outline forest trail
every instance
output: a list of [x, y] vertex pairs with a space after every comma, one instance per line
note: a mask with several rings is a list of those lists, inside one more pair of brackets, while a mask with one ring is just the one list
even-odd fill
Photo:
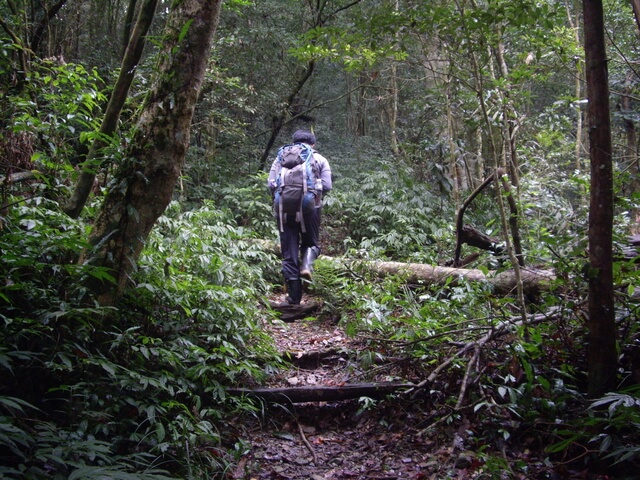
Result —
[[[334, 402], [315, 402], [291, 404], [262, 404], [262, 410], [253, 420], [244, 423], [241, 441], [245, 443], [245, 453], [229, 475], [235, 479], [337, 480], [342, 479], [464, 479], [477, 478], [479, 459], [461, 441], [457, 445], [449, 439], [456, 436], [455, 428], [440, 440], [424, 433], [424, 429], [443, 414], [428, 401], [401, 396], [396, 396], [375, 402], [363, 399]], [[290, 368], [271, 377], [267, 387], [313, 386], [396, 380], [403, 371], [402, 361], [394, 365], [376, 365], [368, 360], [367, 339], [349, 336], [335, 320], [320, 317], [300, 320], [290, 323], [264, 321], [264, 329], [272, 335], [280, 352], [290, 352], [294, 358], [303, 358], [313, 352], [331, 352], [320, 361], [297, 367], [293, 362]], [[284, 294], [272, 299], [276, 303], [284, 300]], [[302, 302], [311, 301], [305, 294]], [[525, 478], [517, 475], [502, 478]], [[405, 381], [420, 380], [403, 377]]]
[[[617, 477], [594, 472], [580, 464], [570, 465], [564, 462], [554, 465], [549, 461], [546, 441], [528, 427], [519, 431], [507, 418], [476, 411], [471, 404], [455, 410], [453, 403], [460, 389], [459, 374], [448, 375], [442, 370], [437, 382], [413, 395], [400, 392], [374, 401], [363, 397], [349, 400], [297, 403], [286, 402], [272, 403], [258, 401], [255, 416], [244, 415], [230, 425], [238, 459], [226, 472], [226, 479], [271, 480], [438, 480], [461, 479], [524, 480], [609, 480]], [[391, 382], [418, 384], [444, 365], [433, 363], [443, 352], [433, 352], [433, 360], [393, 357], [392, 341], [348, 334], [342, 323], [319, 310], [319, 315], [289, 322], [275, 321], [269, 313], [262, 318], [262, 328], [272, 337], [279, 352], [290, 359], [289, 367], [273, 373], [264, 386], [268, 388], [338, 386], [366, 383]], [[485, 346], [490, 351], [503, 347], [508, 338], [501, 338]], [[322, 303], [322, 299], [304, 293], [303, 304]], [[274, 303], [284, 303], [285, 294], [276, 294], [270, 300]], [[513, 436], [502, 438], [500, 428], [512, 429]]]
[[[333, 479], [410, 479], [443, 478], [428, 475], [439, 463], [434, 451], [438, 449], [431, 440], [416, 437], [419, 414], [417, 403], [413, 408], [398, 401], [382, 401], [368, 405], [355, 400], [336, 402], [311, 402], [292, 405], [264, 405], [261, 418], [250, 425], [245, 433], [250, 451], [237, 465], [231, 478], [308, 480]], [[290, 323], [264, 321], [264, 329], [273, 336], [279, 352], [290, 352], [294, 358], [308, 357], [311, 352], [331, 352], [315, 365], [296, 366], [292, 363], [290, 369], [278, 373], [270, 379], [268, 386], [275, 387], [339, 385], [373, 379], [360, 361], [363, 345], [361, 341], [348, 335], [334, 320], [320, 317], [300, 320]], [[284, 302], [284, 295], [278, 295], [273, 302]], [[303, 302], [312, 301], [305, 293]]]

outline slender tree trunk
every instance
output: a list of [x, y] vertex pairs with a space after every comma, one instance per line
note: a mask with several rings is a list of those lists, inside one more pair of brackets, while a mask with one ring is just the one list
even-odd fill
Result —
[[[633, 179], [634, 177], [634, 192], [637, 191], [636, 185], [640, 182], [640, 165], [638, 164], [637, 145], [637, 139], [635, 139], [633, 146], [635, 154], [635, 163], [631, 171], [634, 172]], [[640, 0], [631, 0], [635, 20], [639, 30], [640, 30]], [[636, 226], [633, 230], [632, 233], [638, 233], [638, 230], [640, 227], [637, 226], [640, 222], [640, 211], [635, 210], [632, 214], [635, 221]], [[628, 137], [628, 149], [632, 140]], [[634, 136], [636, 136], [635, 133], [635, 128], [634, 131]], [[628, 97], [626, 97], [628, 101]]]
[[[575, 160], [575, 169], [580, 172], [582, 169], [582, 164], [581, 160], [582, 156], [583, 146], [582, 138], [583, 134], [583, 115], [581, 106], [579, 104], [576, 108], [577, 121], [576, 128]], [[576, 81], [575, 94], [577, 99], [580, 99], [582, 82], [580, 69], [577, 70], [576, 77]]]
[[[629, 165], [633, 172], [637, 172], [636, 166], [638, 158], [637, 157], [637, 135], [634, 121], [625, 117], [623, 124], [626, 136], [626, 149], [624, 157], [626, 165]], [[635, 75], [629, 72], [626, 79], [624, 91], [621, 97], [622, 109], [622, 113], [627, 113], [632, 112], [632, 108], [631, 102], [633, 94], [633, 88], [635, 79]]]
[[[582, 171], [581, 159], [582, 155], [583, 147], [582, 137], [583, 133], [583, 117], [581, 105], [579, 103], [576, 107], [577, 122], [576, 127], [575, 162], [575, 169], [578, 171]], [[576, 100], [581, 100], [582, 94], [583, 70], [581, 66], [580, 60], [576, 61], [575, 94]], [[575, 33], [575, 40], [577, 45], [580, 44], [580, 37], [579, 30], [577, 26], [579, 22], [579, 18], [574, 22], [570, 11], [569, 4], [566, 4], [567, 17], [569, 24]], [[575, 17], [579, 17], [577, 13]]]
[[449, 174], [451, 177], [453, 188], [452, 194], [454, 205], [458, 206], [460, 199], [459, 190], [460, 192], [460, 179], [458, 174], [457, 161], [457, 151], [456, 144], [454, 140], [455, 136], [454, 121], [453, 117], [454, 115], [451, 100], [451, 87], [452, 77], [448, 75], [446, 79], [447, 125], [447, 134], [449, 154]]
[[391, 67], [391, 83], [390, 87], [391, 91], [391, 103], [389, 107], [389, 116], [390, 138], [391, 149], [395, 155], [399, 155], [399, 148], [397, 132], [398, 106], [398, 95], [397, 72], [397, 66], [394, 61]]
[[[503, 137], [506, 167], [512, 184], [519, 190], [519, 163], [517, 155], [516, 143], [516, 113], [513, 104], [508, 86], [502, 91], [503, 111]], [[501, 77], [508, 83], [509, 70], [504, 57], [504, 43], [500, 39], [495, 49], [497, 62], [500, 68]]]
[[[398, 93], [397, 70], [397, 66], [395, 61], [392, 61], [391, 72], [391, 102], [389, 118], [390, 134], [390, 141], [392, 150], [395, 155], [399, 155], [399, 149], [397, 131], [398, 109]], [[396, 0], [394, 6], [394, 11], [398, 13], [400, 9], [399, 0]], [[396, 37], [397, 39], [400, 33], [396, 33]]]
[[275, 115], [272, 120], [271, 134], [259, 163], [259, 170], [264, 170], [271, 150], [276, 141], [279, 134], [282, 128], [285, 124], [291, 108], [297, 96], [307, 82], [311, 77], [313, 73], [315, 65], [314, 61], [310, 61], [304, 68], [295, 85], [288, 97], [282, 110]]
[[[505, 168], [507, 166], [499, 167], [499, 158], [491, 127], [491, 123], [484, 100], [483, 95], [482, 79], [477, 61], [474, 55], [472, 55], [474, 70], [473, 69], [477, 84], [477, 94], [483, 117], [487, 127], [491, 157], [497, 170], [501, 168]], [[508, 245], [512, 245], [508, 237], [510, 230], [515, 242], [515, 256], [518, 261], [514, 262], [514, 267], [517, 271], [519, 265], [523, 265], [523, 256], [518, 225], [518, 215], [515, 200], [510, 193], [509, 197], [511, 212], [508, 223], [511, 229], [504, 227], [504, 238]], [[503, 201], [499, 191], [497, 201], [502, 215], [505, 211]], [[503, 186], [508, 184], [502, 183]]]
[[362, 71], [359, 76], [359, 86], [356, 107], [356, 115], [354, 135], [359, 137], [367, 134], [366, 114], [367, 110], [366, 105], [366, 86], [369, 77]]
[[114, 184], [106, 196], [90, 238], [93, 249], [85, 254], [84, 260], [94, 265], [106, 268], [115, 279], [115, 284], [91, 279], [87, 285], [97, 296], [101, 305], [115, 305], [126, 287], [147, 238], [158, 217], [162, 214], [171, 200], [176, 182], [182, 169], [189, 144], [191, 122], [207, 65], [213, 36], [217, 26], [222, 0], [182, 0], [173, 4], [168, 17], [156, 80], [144, 103], [126, 163], [120, 166], [115, 174]]
[[[632, 119], [624, 118], [624, 114], [629, 114], [632, 110], [632, 94], [635, 75], [631, 72], [629, 72], [626, 79], [624, 92], [621, 97], [621, 105], [623, 116], [623, 124], [626, 137], [626, 145], [624, 159], [627, 169], [630, 174], [630, 179], [628, 183], [625, 187], [626, 194], [630, 197], [640, 190], [640, 183], [637, 147], [638, 143], [635, 123]], [[631, 228], [631, 233], [634, 234], [638, 233], [638, 220], [640, 217], [640, 211], [634, 207], [630, 213], [634, 227]]]
[[356, 90], [353, 86], [355, 83], [351, 74], [347, 72], [346, 77], [348, 96], [347, 94], [345, 98], [346, 102], [345, 103], [347, 130], [350, 133], [355, 131], [355, 110], [353, 98], [353, 92]]
[[589, 303], [588, 392], [590, 396], [599, 396], [616, 387], [617, 356], [616, 347], [616, 332], [614, 310], [612, 254], [613, 206], [613, 175], [611, 130], [607, 62], [605, 43], [604, 18], [602, 0], [583, 0], [584, 18], [584, 40], [585, 44], [587, 93], [589, 104], [588, 110], [591, 169], [591, 186], [589, 220], [589, 258], [590, 264], [589, 287]]
[[476, 129], [474, 134], [476, 143], [475, 148], [475, 154], [473, 174], [473, 182], [472, 187], [477, 188], [482, 181], [484, 174], [485, 169], [483, 153], [483, 143], [482, 129], [478, 126]]
[[632, 7], [634, 12], [634, 16], [638, 27], [640, 30], [640, 0], [631, 0]]
[[[360, 70], [357, 77], [357, 82], [351, 90], [349, 94], [348, 125], [349, 133], [358, 137], [366, 135], [368, 130], [367, 117], [367, 103], [366, 94], [369, 83], [377, 77], [377, 73], [370, 75], [365, 70]], [[350, 96], [353, 90], [354, 96]]]
[[137, 4], [137, 0], [129, 0], [123, 29], [122, 46], [123, 58], [130, 42], [131, 30], [133, 25], [133, 21], [135, 17], [135, 13]]
[[59, 0], [45, 10], [38, 25], [34, 28], [31, 39], [30, 45], [32, 52], [37, 52], [41, 45], [45, 32], [49, 25], [49, 23], [57, 14], [68, 0]]
[[145, 43], [145, 37], [151, 25], [155, 12], [158, 0], [145, 0], [141, 8], [137, 22], [123, 59], [119, 76], [108, 103], [100, 129], [100, 135], [93, 141], [86, 160], [80, 166], [81, 170], [80, 175], [73, 192], [65, 208], [65, 212], [72, 218], [78, 218], [92, 190], [96, 174], [100, 152], [106, 146], [116, 130], [122, 109], [127, 98], [129, 89], [133, 80], [136, 68], [142, 56]]

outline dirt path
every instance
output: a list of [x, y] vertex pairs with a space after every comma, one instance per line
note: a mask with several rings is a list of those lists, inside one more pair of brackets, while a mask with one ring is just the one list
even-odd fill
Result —
[[[472, 458], [467, 454], [452, 462], [452, 448], [420, 433], [433, 415], [428, 405], [421, 401], [397, 399], [370, 402], [360, 399], [332, 403], [321, 402], [281, 405], [265, 405], [261, 416], [245, 426], [244, 439], [247, 451], [232, 473], [232, 478], [309, 480], [332, 479], [419, 479], [472, 478], [466, 469], [472, 466]], [[287, 323], [265, 323], [264, 327], [273, 337], [280, 351], [293, 353], [294, 358], [320, 351], [335, 351], [317, 365], [293, 366], [272, 378], [268, 386], [338, 385], [360, 381], [385, 380], [390, 371], [372, 366], [365, 368], [361, 359], [364, 341], [348, 336], [342, 328], [329, 319], [320, 318]], [[444, 472], [445, 465], [451, 465], [454, 471]]]
[[[459, 388], [453, 378], [444, 380], [440, 390], [424, 391], [418, 399], [405, 395], [397, 395], [376, 401], [361, 399], [333, 402], [315, 402], [277, 405], [264, 403], [254, 417], [242, 421], [237, 440], [242, 446], [242, 455], [233, 469], [228, 472], [228, 479], [336, 480], [349, 479], [495, 479], [499, 480], [538, 479], [602, 479], [614, 477], [596, 475], [588, 471], [571, 471], [565, 467], [562, 473], [548, 463], [542, 444], [532, 434], [524, 434], [507, 442], [500, 438], [493, 438], [490, 446], [482, 442], [498, 430], [495, 418], [475, 414], [473, 408], [450, 417], [452, 410], [449, 396]], [[290, 368], [271, 376], [267, 386], [272, 387], [341, 385], [364, 382], [397, 381], [417, 383], [428, 375], [420, 361], [409, 366], [394, 362], [379, 365], [371, 361], [370, 339], [350, 337], [335, 321], [321, 317], [287, 323], [265, 321], [263, 327], [273, 338], [280, 352], [289, 352], [294, 359], [305, 358], [312, 352], [331, 352], [321, 360], [303, 363], [292, 362]], [[271, 300], [278, 302], [285, 300], [283, 295]], [[319, 301], [305, 296], [302, 301]], [[426, 429], [435, 423], [436, 429]]]
[[[411, 411], [394, 411], [400, 406], [382, 401], [368, 407], [355, 399], [333, 403], [321, 402], [266, 406], [263, 417], [250, 426], [246, 433], [250, 440], [250, 451], [236, 469], [234, 478], [271, 479], [348, 479], [427, 478], [424, 474], [432, 466], [434, 445], [431, 440], [415, 438], [415, 430], [407, 429], [407, 422], [412, 416]], [[329, 351], [336, 352], [315, 365], [294, 366], [271, 379], [270, 386], [339, 385], [367, 377], [357, 357], [362, 342], [347, 336], [343, 329], [330, 320], [320, 318], [311, 320], [299, 320], [292, 323], [265, 324], [265, 329], [271, 333], [280, 351], [293, 353], [293, 358], [307, 356], [310, 352]]]

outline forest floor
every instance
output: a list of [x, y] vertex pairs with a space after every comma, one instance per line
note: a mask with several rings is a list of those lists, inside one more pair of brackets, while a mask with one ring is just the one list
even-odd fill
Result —
[[[434, 392], [426, 392], [420, 399], [399, 393], [376, 401], [362, 398], [332, 402], [261, 404], [261, 411], [253, 418], [243, 420], [240, 437], [245, 453], [228, 473], [228, 478], [241, 479], [337, 480], [343, 479], [607, 479], [615, 477], [555, 467], [545, 459], [544, 446], [534, 438], [522, 438], [514, 445], [498, 441], [491, 446], [483, 445], [482, 425], [475, 422], [473, 412], [450, 423], [437, 421], [447, 412], [442, 396]], [[298, 320], [291, 323], [264, 321], [264, 329], [272, 335], [280, 352], [287, 352], [298, 358], [307, 358], [310, 353], [331, 352], [319, 361], [301, 365], [292, 362], [290, 368], [273, 375], [266, 386], [273, 387], [344, 385], [353, 383], [397, 380], [418, 383], [421, 372], [412, 371], [399, 363], [394, 367], [376, 365], [374, 361], [363, 368], [362, 355], [368, 346], [367, 339], [349, 336], [335, 320], [320, 317]], [[284, 295], [280, 295], [274, 302], [284, 301]], [[303, 302], [312, 300], [305, 295]]]

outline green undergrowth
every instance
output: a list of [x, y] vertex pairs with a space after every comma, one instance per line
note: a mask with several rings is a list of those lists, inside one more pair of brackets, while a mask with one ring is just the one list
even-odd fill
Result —
[[140, 260], [133, 286], [117, 309], [98, 307], [82, 287], [86, 275], [108, 279], [107, 272], [75, 264], [85, 245], [86, 226], [59, 213], [55, 203], [40, 198], [17, 203], [4, 218], [0, 241], [3, 283], [0, 288], [0, 315], [3, 325], [0, 335], [0, 475], [4, 478], [216, 478], [234, 458], [235, 446], [226, 444], [224, 418], [235, 411], [252, 410], [254, 406], [226, 395], [225, 387], [246, 381], [259, 382], [280, 364], [271, 342], [257, 326], [269, 285], [264, 279], [277, 262], [252, 243], [241, 227], [236, 226], [231, 214], [205, 205], [191, 212], [181, 212], [174, 206], [159, 221]]
[[[260, 327], [261, 319], [274, 319], [266, 298], [281, 284], [279, 258], [271, 252], [277, 233], [262, 174], [219, 190], [217, 199], [188, 210], [173, 202], [158, 221], [139, 260], [131, 287], [117, 309], [97, 306], [83, 285], [90, 276], [109, 281], [109, 272], [76, 263], [86, 244], [88, 225], [61, 215], [59, 205], [44, 195], [16, 198], [2, 218], [0, 312], [3, 328], [0, 334], [0, 474], [8, 478], [218, 478], [243, 455], [244, 447], [234, 440], [229, 423], [246, 413], [259, 415], [254, 404], [227, 395], [227, 387], [259, 384], [283, 367], [270, 339]], [[637, 414], [638, 303], [635, 293], [639, 280], [633, 260], [615, 263], [617, 320], [620, 333], [620, 388], [600, 399], [586, 399], [585, 247], [584, 218], [568, 205], [552, 223], [541, 214], [551, 206], [549, 186], [531, 184], [522, 226], [528, 262], [556, 271], [557, 279], [550, 290], [526, 296], [527, 322], [523, 324], [519, 303], [511, 296], [497, 295], [488, 284], [448, 280], [438, 284], [410, 283], [401, 276], [376, 276], [365, 266], [368, 259], [442, 264], [452, 258], [454, 245], [453, 216], [406, 169], [396, 172], [401, 189], [384, 181], [389, 165], [339, 177], [340, 187], [327, 196], [323, 214], [323, 254], [341, 259], [318, 258], [311, 292], [323, 301], [318, 318], [335, 318], [347, 334], [361, 338], [365, 347], [358, 357], [368, 379], [427, 381], [417, 400], [429, 406], [419, 424], [425, 433], [442, 443], [457, 441], [477, 456], [476, 474], [490, 478], [503, 470], [526, 476], [529, 462], [548, 473], [558, 464], [624, 474], [637, 466], [640, 423]], [[468, 214], [468, 221], [495, 236], [499, 231], [493, 202], [482, 196]], [[471, 268], [510, 270], [509, 259], [482, 254]], [[374, 400], [362, 399], [363, 408], [377, 408]], [[569, 180], [562, 188], [575, 188]]]
[[[551, 291], [529, 298], [527, 302], [527, 322], [523, 324], [521, 315], [513, 297], [496, 295], [488, 285], [448, 281], [441, 285], [409, 284], [400, 276], [379, 278], [373, 275], [358, 261], [340, 264], [319, 259], [314, 277], [315, 292], [322, 297], [327, 314], [339, 319], [347, 333], [365, 339], [367, 355], [361, 355], [362, 368], [370, 370], [373, 379], [406, 380], [419, 383], [431, 377], [418, 398], [430, 405], [422, 422], [424, 433], [473, 452], [479, 460], [477, 473], [490, 477], [511, 469], [514, 475], [531, 475], [534, 467], [552, 478], [556, 464], [565, 469], [584, 469], [631, 478], [639, 463], [640, 424], [638, 414], [637, 364], [630, 358], [638, 354], [638, 301], [629, 294], [636, 275], [619, 264], [621, 288], [618, 298], [618, 323], [621, 334], [620, 391], [609, 393], [599, 400], [586, 397], [586, 325], [580, 306], [586, 300], [575, 292], [584, 291], [580, 281], [558, 281]], [[490, 340], [486, 338], [498, 330], [502, 332]]]

